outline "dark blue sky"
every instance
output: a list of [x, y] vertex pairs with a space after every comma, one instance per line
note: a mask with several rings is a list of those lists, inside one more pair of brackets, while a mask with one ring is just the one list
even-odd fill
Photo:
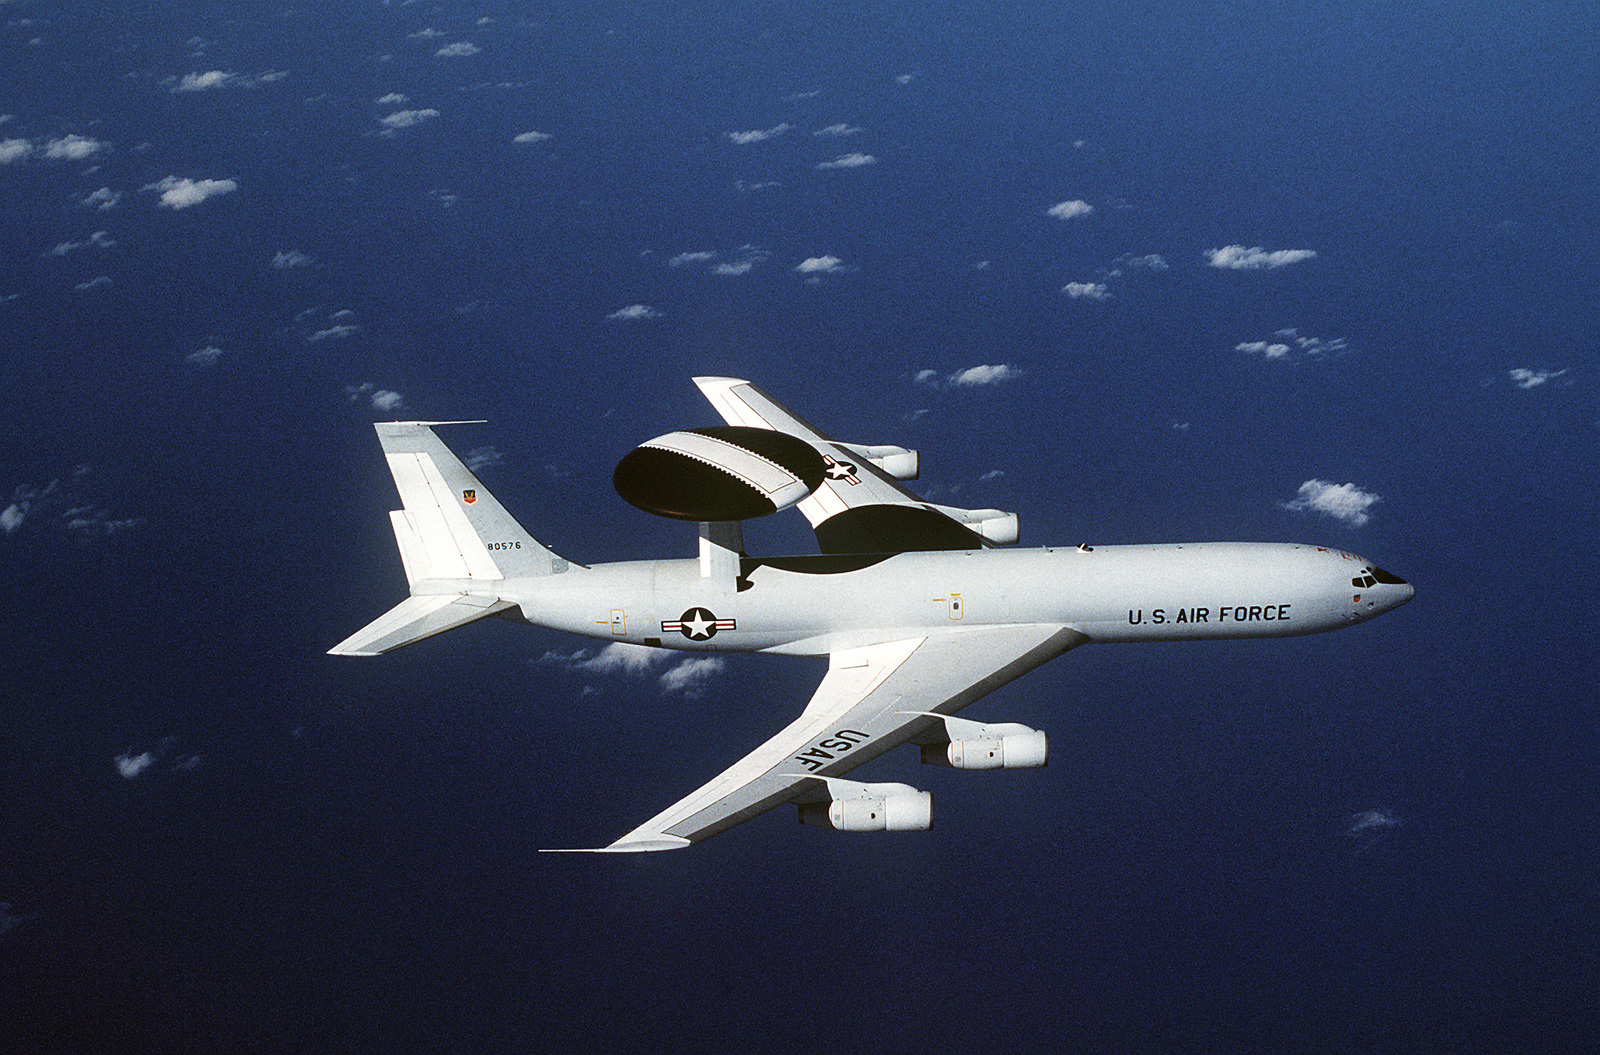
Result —
[[[1592, 4], [1099, 3], [1091, 5], [580, 4], [130, 3], [83, 9], [0, 1], [0, 349], [0, 571], [10, 693], [0, 752], [0, 942], [13, 1044], [29, 1050], [900, 1050], [981, 1045], [1023, 1051], [1573, 1051], [1597, 1026], [1594, 627], [1600, 242], [1594, 227], [1600, 20]], [[682, 853], [589, 859], [533, 851], [607, 842], [701, 782], [792, 718], [821, 676], [821, 661], [737, 656], [689, 681], [673, 661], [609, 670], [588, 642], [506, 624], [478, 625], [372, 661], [323, 655], [405, 590], [385, 512], [397, 502], [369, 422], [397, 417], [490, 419], [446, 436], [535, 535], [578, 562], [688, 555], [692, 536], [617, 499], [610, 468], [639, 441], [715, 419], [688, 379], [701, 372], [750, 377], [840, 439], [919, 447], [929, 498], [1019, 511], [1025, 544], [1216, 539], [1308, 540], [1361, 552], [1418, 584], [1417, 600], [1374, 624], [1303, 640], [1080, 649], [973, 707], [976, 716], [1046, 727], [1054, 758], [1043, 772], [961, 775], [886, 756], [870, 772], [935, 792], [936, 828], [920, 836], [849, 837], [796, 826], [785, 809]], [[811, 536], [797, 517], [749, 527], [755, 548], [809, 552]]]

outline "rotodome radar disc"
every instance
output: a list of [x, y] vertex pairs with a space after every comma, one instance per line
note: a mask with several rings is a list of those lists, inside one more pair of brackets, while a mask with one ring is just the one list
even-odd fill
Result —
[[741, 426], [719, 426], [674, 432], [646, 442], [624, 456], [612, 474], [618, 494], [635, 507], [656, 515], [688, 521], [730, 521], [766, 516], [806, 498], [824, 480], [828, 467], [823, 457], [810, 443], [785, 433]]

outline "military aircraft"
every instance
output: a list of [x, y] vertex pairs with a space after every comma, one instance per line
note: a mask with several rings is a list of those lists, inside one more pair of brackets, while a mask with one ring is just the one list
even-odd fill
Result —
[[[800, 716], [710, 781], [597, 852], [648, 851], [687, 847], [784, 803], [796, 803], [803, 823], [845, 831], [926, 830], [931, 824], [931, 795], [906, 784], [859, 782], [844, 775], [899, 744], [914, 743], [926, 763], [969, 769], [1024, 768], [1046, 764], [1046, 734], [1018, 723], [974, 721], [954, 712], [1054, 657], [1086, 643], [1282, 637], [1339, 629], [1368, 620], [1413, 598], [1414, 587], [1363, 558], [1333, 547], [1271, 543], [1200, 543], [1007, 549], [1018, 537], [1017, 516], [995, 509], [966, 510], [925, 502], [899, 484], [919, 475], [915, 450], [833, 441], [748, 380], [702, 376], [694, 381], [726, 423], [659, 436], [630, 451], [618, 464], [612, 481], [623, 498], [650, 513], [699, 524], [698, 557], [579, 566], [534, 540], [433, 432], [435, 426], [462, 422], [388, 422], [374, 425], [405, 508], [390, 513], [410, 591], [408, 598], [331, 650], [334, 655], [374, 656], [491, 615], [611, 641], [691, 652], [733, 651], [829, 657], [829, 669]], [[821, 553], [802, 556], [752, 556], [743, 551], [741, 521], [794, 506], [811, 521]]]

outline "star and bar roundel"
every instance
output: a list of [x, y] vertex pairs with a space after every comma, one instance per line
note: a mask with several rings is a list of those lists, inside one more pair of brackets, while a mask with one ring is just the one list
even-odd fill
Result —
[[708, 609], [701, 607], [691, 607], [677, 620], [663, 620], [661, 626], [662, 632], [680, 632], [688, 639], [698, 641], [707, 640], [715, 636], [719, 630], [736, 630], [736, 621], [732, 619], [719, 619]]

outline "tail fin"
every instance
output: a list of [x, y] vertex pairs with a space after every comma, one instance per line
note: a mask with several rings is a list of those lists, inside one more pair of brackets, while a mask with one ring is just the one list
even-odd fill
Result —
[[390, 515], [412, 596], [331, 650], [336, 655], [376, 655], [515, 606], [499, 597], [503, 580], [567, 572], [568, 562], [535, 540], [501, 505], [432, 430], [434, 425], [466, 422], [388, 422], [375, 425], [404, 507]]

